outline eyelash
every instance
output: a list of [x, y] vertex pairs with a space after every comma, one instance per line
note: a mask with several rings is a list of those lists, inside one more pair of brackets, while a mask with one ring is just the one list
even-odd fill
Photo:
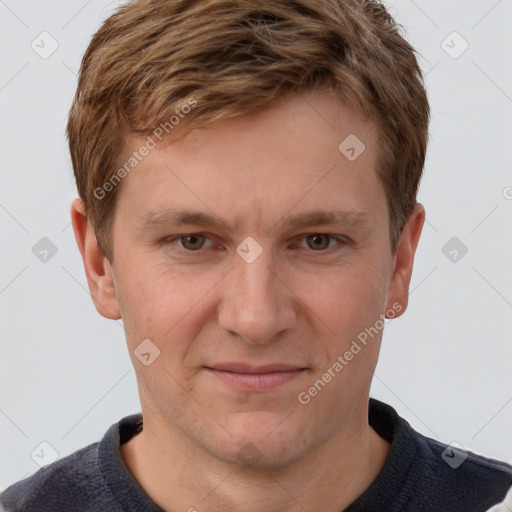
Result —
[[[317, 235], [329, 237], [329, 242], [333, 241], [337, 242], [338, 247], [335, 246], [317, 250], [309, 249], [309, 252], [324, 253], [330, 254], [333, 250], [339, 249], [344, 246], [349, 244], [350, 240], [342, 236], [338, 236], [327, 233], [314, 232], [298, 236], [303, 240], [309, 236]], [[192, 236], [203, 236], [206, 240], [213, 241], [206, 234], [202, 233], [188, 233], [174, 236], [170, 238], [165, 239], [162, 241], [163, 245], [170, 245], [177, 241], [180, 242], [183, 237]], [[202, 247], [194, 251], [178, 246], [178, 252], [187, 255], [204, 252], [207, 248]], [[302, 249], [308, 249], [307, 247]]]

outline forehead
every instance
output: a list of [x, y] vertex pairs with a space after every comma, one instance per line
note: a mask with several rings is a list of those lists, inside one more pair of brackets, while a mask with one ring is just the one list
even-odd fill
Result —
[[[373, 123], [364, 120], [356, 111], [324, 92], [291, 95], [258, 112], [219, 121], [207, 127], [186, 131], [186, 125], [181, 126], [161, 144], [147, 154], [125, 181], [122, 194], [132, 209], [137, 210], [139, 219], [147, 218], [172, 206], [174, 211], [181, 208], [208, 211], [221, 217], [220, 210], [227, 219], [236, 213], [232, 206], [236, 203], [238, 212], [247, 214], [251, 211], [261, 217], [266, 212], [280, 217], [292, 210], [298, 214], [301, 207], [309, 209], [338, 204], [338, 210], [355, 211], [372, 204], [383, 191], [375, 171], [378, 139], [377, 130]], [[144, 142], [144, 138], [131, 136], [126, 139], [127, 156]]]

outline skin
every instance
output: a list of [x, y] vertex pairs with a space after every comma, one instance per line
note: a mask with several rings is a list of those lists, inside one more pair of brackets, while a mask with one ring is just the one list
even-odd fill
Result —
[[[232, 511], [338, 511], [347, 507], [371, 485], [383, 467], [390, 447], [368, 424], [368, 393], [379, 353], [382, 329], [306, 406], [298, 402], [298, 394], [308, 390], [350, 347], [353, 340], [395, 305], [405, 312], [414, 256], [425, 217], [423, 206], [417, 205], [404, 228], [396, 253], [390, 246], [388, 215], [384, 190], [375, 172], [378, 138], [376, 126], [324, 91], [285, 97], [266, 110], [215, 123], [210, 127], [186, 132], [151, 151], [122, 184], [112, 230], [114, 256], [111, 264], [100, 250], [79, 198], [72, 205], [73, 224], [92, 296], [99, 313], [108, 318], [123, 319], [128, 345], [137, 377], [144, 422], [144, 431], [122, 446], [122, 458], [143, 489], [163, 510]], [[206, 368], [228, 361], [243, 362], [253, 366], [274, 363], [294, 363], [304, 369], [296, 378], [271, 390], [246, 391], [231, 387]], [[156, 223], [146, 222], [170, 208], [201, 211], [231, 224], [231, 228], [171, 224], [168, 217]], [[312, 210], [353, 212], [339, 224], [290, 226], [289, 217]], [[349, 134], [355, 134], [367, 147], [352, 163], [337, 148]], [[254, 262], [248, 264], [235, 250], [250, 235], [264, 250]], [[133, 352], [147, 338], [159, 348], [161, 355], [146, 367]], [[145, 141], [134, 136], [127, 139], [127, 155]], [[240, 454], [248, 452], [254, 455], [241, 461]]]

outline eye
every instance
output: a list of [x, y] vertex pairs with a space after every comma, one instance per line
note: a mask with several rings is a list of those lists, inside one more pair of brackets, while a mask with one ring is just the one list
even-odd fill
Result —
[[[330, 249], [336, 249], [336, 245], [339, 248], [350, 242], [343, 237], [339, 237], [324, 233], [312, 233], [300, 237], [301, 242], [298, 247], [312, 250], [318, 252], [329, 252]], [[179, 251], [191, 253], [192, 252], [199, 252], [203, 249], [207, 249], [212, 247], [212, 240], [200, 233], [189, 233], [169, 238], [163, 241], [165, 245], [177, 245]], [[305, 246], [302, 241], [305, 241], [307, 245]]]
[[191, 234], [181, 235], [177, 237], [170, 239], [166, 240], [166, 243], [178, 243], [178, 247], [187, 251], [192, 252], [196, 252], [201, 249], [205, 248], [205, 242], [209, 240], [206, 236], [198, 233], [193, 233]]
[[315, 251], [324, 251], [332, 248], [331, 242], [337, 242], [338, 245], [343, 245], [344, 240], [338, 237], [323, 233], [315, 233], [313, 234], [305, 235], [305, 239], [308, 247], [309, 248]]

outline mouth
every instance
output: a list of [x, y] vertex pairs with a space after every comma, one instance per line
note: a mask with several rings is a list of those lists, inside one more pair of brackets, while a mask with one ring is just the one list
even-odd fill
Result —
[[304, 374], [308, 369], [297, 365], [283, 364], [275, 364], [260, 366], [252, 366], [241, 363], [226, 363], [213, 366], [204, 368], [215, 378], [226, 384], [239, 390], [248, 391], [266, 391], [274, 389], [292, 381]]

